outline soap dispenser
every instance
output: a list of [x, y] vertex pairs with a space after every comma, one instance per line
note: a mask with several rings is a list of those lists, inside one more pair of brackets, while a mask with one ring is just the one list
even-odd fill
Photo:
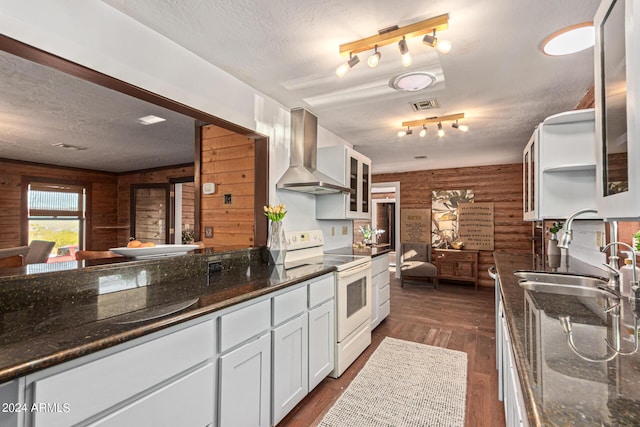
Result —
[[[633, 260], [630, 258], [634, 255], [629, 251], [622, 251], [628, 256], [624, 260], [624, 265], [620, 269], [620, 280], [621, 278], [620, 291], [621, 295], [626, 296], [630, 296], [631, 290], [631, 283], [633, 279]], [[640, 268], [636, 266], [636, 280], [640, 280]]]

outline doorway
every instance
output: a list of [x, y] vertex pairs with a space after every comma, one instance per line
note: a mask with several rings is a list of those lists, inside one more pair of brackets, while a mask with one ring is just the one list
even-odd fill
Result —
[[[390, 256], [390, 261], [391, 265], [400, 265], [400, 259], [401, 251], [397, 250], [400, 246], [400, 182], [380, 182], [372, 184], [372, 226], [381, 229], [388, 231], [379, 237], [378, 241], [382, 242], [381, 238], [387, 239], [392, 249]], [[400, 278], [400, 269], [396, 267], [395, 278]]]
[[395, 251], [395, 200], [374, 200], [374, 210], [375, 216], [373, 222], [373, 227], [380, 230], [385, 230], [385, 232], [380, 235], [377, 240], [378, 245], [388, 245], [392, 251]]
[[158, 244], [164, 244], [169, 243], [170, 239], [170, 184], [131, 184], [131, 225], [130, 223], [131, 235], [137, 240], [144, 242], [152, 242]]

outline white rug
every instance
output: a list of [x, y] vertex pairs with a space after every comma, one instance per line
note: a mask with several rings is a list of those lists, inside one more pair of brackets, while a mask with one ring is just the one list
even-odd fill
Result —
[[419, 427], [464, 426], [467, 366], [467, 353], [386, 337], [338, 400], [324, 417], [319, 426], [334, 427], [421, 426]]

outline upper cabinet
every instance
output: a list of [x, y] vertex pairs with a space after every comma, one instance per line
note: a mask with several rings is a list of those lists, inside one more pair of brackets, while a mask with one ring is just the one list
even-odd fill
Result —
[[524, 220], [532, 221], [537, 220], [565, 218], [578, 209], [595, 208], [596, 178], [596, 170], [594, 109], [571, 111], [557, 114], [549, 117], [536, 128], [523, 153], [523, 214]]
[[597, 146], [597, 209], [603, 217], [615, 219], [635, 219], [640, 218], [640, 124], [640, 30], [640, 4], [633, 0], [603, 0], [594, 18], [596, 34], [595, 55], [595, 122]]
[[317, 169], [352, 190], [349, 194], [345, 193], [318, 195], [316, 199], [316, 219], [369, 219], [371, 215], [371, 163], [370, 159], [354, 150], [345, 146], [332, 146], [318, 149]]

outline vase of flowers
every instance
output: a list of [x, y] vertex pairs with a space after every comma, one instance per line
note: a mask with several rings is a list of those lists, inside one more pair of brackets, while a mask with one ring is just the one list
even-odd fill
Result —
[[269, 255], [269, 264], [276, 265], [284, 264], [287, 248], [285, 235], [282, 221], [287, 212], [283, 203], [279, 205], [272, 205], [264, 206], [264, 215], [271, 221], [270, 226], [267, 243]]
[[380, 230], [373, 228], [372, 229], [368, 223], [364, 227], [360, 225], [360, 230], [363, 235], [365, 244], [375, 244], [377, 241], [377, 237], [381, 234], [385, 232], [385, 230]]
[[558, 238], [557, 233], [563, 228], [563, 224], [560, 222], [554, 222], [552, 226], [549, 228], [550, 238], [547, 247], [548, 263], [550, 267], [559, 267], [560, 254], [560, 249], [558, 246]]

